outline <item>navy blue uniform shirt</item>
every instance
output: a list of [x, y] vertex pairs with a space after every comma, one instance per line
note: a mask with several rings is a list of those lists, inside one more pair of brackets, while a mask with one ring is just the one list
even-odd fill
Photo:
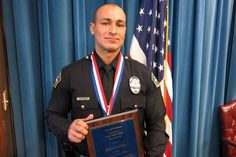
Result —
[[[142, 64], [131, 59], [126, 58], [124, 61], [124, 68], [123, 75], [116, 100], [113, 107], [112, 114], [114, 114], [134, 109], [138, 109], [138, 114], [140, 127], [144, 150], [146, 152], [145, 156], [159, 156], [161, 157], [164, 152], [166, 144], [168, 141], [168, 136], [165, 131], [165, 125], [164, 118], [166, 113], [160, 89], [155, 81], [155, 79], [149, 70]], [[55, 134], [57, 138], [63, 141], [69, 141], [67, 135], [70, 124], [74, 119], [87, 117], [91, 113], [97, 118], [104, 117], [103, 112], [97, 100], [93, 85], [91, 71], [91, 60], [89, 55], [63, 68], [54, 85], [50, 101], [46, 113], [46, 118], [49, 130]], [[77, 144], [73, 143], [73, 150], [78, 154], [88, 155], [87, 144], [85, 139], [81, 143]], [[140, 91], [137, 93], [132, 92], [129, 80], [133, 77], [138, 78], [140, 82]], [[95, 55], [99, 69], [104, 64], [97, 54]], [[117, 56], [112, 63], [112, 66], [116, 66], [118, 58]], [[71, 118], [67, 118], [69, 113], [71, 114]], [[144, 129], [148, 133], [144, 135]], [[100, 75], [103, 75], [100, 69]], [[144, 127], [144, 121], [146, 125]]]

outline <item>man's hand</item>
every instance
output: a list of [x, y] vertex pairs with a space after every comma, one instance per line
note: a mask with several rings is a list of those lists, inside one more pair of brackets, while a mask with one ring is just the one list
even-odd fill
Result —
[[88, 125], [84, 122], [90, 120], [94, 118], [93, 114], [89, 114], [86, 118], [80, 119], [75, 119], [71, 124], [68, 130], [68, 138], [70, 142], [80, 143], [85, 137], [88, 133]]

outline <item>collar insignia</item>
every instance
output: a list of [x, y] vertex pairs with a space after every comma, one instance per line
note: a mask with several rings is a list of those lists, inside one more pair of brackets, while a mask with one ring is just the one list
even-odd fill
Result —
[[160, 82], [158, 82], [158, 81], [154, 74], [152, 72], [151, 74], [151, 78], [153, 82], [157, 88], [160, 86]]

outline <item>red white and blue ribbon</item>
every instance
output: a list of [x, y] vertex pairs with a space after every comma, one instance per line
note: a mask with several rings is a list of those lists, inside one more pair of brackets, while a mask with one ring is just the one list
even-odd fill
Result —
[[104, 91], [99, 71], [96, 60], [94, 54], [94, 52], [92, 52], [91, 57], [92, 63], [91, 74], [92, 72], [93, 83], [97, 99], [103, 111], [104, 115], [109, 116], [107, 115], [111, 115], [113, 106], [116, 99], [117, 94], [119, 89], [122, 78], [124, 67], [124, 58], [121, 52], [119, 54], [118, 64], [117, 64], [114, 78], [114, 82], [112, 90], [111, 99], [110, 97], [109, 105], [107, 102]]

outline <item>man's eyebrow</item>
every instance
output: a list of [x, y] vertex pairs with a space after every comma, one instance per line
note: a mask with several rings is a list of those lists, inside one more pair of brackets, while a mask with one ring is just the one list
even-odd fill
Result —
[[[112, 19], [108, 18], [102, 18], [101, 21], [112, 21]], [[115, 22], [121, 22], [125, 23], [125, 21], [120, 19]]]
[[125, 21], [123, 20], [118, 20], [117, 22], [125, 23]]
[[105, 20], [106, 21], [111, 21], [111, 19], [109, 18], [102, 18], [101, 21]]

